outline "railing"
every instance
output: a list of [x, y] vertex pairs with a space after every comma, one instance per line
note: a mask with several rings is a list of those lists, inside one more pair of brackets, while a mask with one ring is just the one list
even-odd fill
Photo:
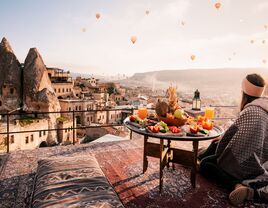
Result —
[[[75, 145], [76, 136], [74, 130], [81, 129], [96, 128], [115, 127], [122, 126], [124, 118], [123, 117], [122, 111], [124, 111], [128, 114], [134, 114], [134, 111], [138, 109], [136, 108], [123, 108], [119, 109], [107, 109], [85, 110], [81, 110], [65, 111], [43, 112], [13, 112], [15, 111], [0, 114], [1, 117], [6, 116], [6, 132], [0, 132], [0, 135], [6, 135], [6, 138], [7, 154], [10, 150], [10, 134], [30, 133], [43, 131], [50, 132], [48, 131], [67, 130], [72, 130], [73, 135], [73, 139], [72, 144]], [[10, 132], [10, 116], [17, 116], [34, 115], [36, 119], [38, 115], [47, 115], [50, 114], [62, 114], [60, 115], [68, 114], [72, 114], [72, 127], [64, 128], [58, 128], [42, 129], [32, 130], [18, 131], [14, 131]], [[87, 113], [94, 112], [92, 113], [101, 112], [108, 112], [110, 111], [114, 111], [112, 112], [121, 111], [121, 123], [119, 124], [109, 124], [106, 119], [106, 124], [100, 124], [93, 126], [94, 125], [86, 126], [77, 126], [75, 120], [76, 122], [76, 117], [77, 113]], [[218, 108], [237, 108], [237, 106], [229, 106], [211, 105], [211, 107]], [[216, 117], [215, 120], [231, 120], [235, 119], [235, 117]], [[132, 132], [130, 132], [130, 139], [132, 136]], [[155, 110], [153, 109], [148, 109], [151, 110]], [[47, 117], [43, 117], [41, 118], [45, 118]]]
[[[115, 127], [122, 126], [123, 124], [123, 117], [122, 111], [124, 111], [128, 114], [133, 114], [135, 109], [136, 108], [126, 108], [124, 109], [108, 109], [102, 110], [104, 109], [90, 110], [83, 110], [63, 111], [43, 112], [21, 112], [15, 113], [14, 111], [0, 114], [1, 117], [6, 116], [6, 121], [7, 119], [6, 126], [6, 132], [0, 132], [0, 135], [6, 135], [7, 154], [10, 150], [10, 134], [29, 133], [44, 131], [48, 132], [51, 131], [63, 130], [67, 130], [71, 129], [73, 133], [73, 139], [72, 143], [74, 146], [76, 137], [75, 135], [75, 131], [73, 130], [82, 129], [94, 128]], [[61, 115], [65, 114], [69, 114], [71, 113], [72, 115], [72, 122], [73, 124], [71, 128], [70, 127], [66, 128], [60, 128], [40, 129], [35, 130], [15, 131], [10, 132], [10, 117], [13, 116], [20, 116], [33, 115], [36, 119], [38, 115], [57, 114], [61, 114]], [[98, 124], [94, 126], [90, 125], [91, 126], [77, 126], [75, 120], [76, 122], [76, 117], [77, 113], [104, 112], [108, 112], [110, 111], [114, 112], [121, 111], [121, 123], [119, 124]], [[45, 118], [47, 117], [43, 117], [41, 118]]]

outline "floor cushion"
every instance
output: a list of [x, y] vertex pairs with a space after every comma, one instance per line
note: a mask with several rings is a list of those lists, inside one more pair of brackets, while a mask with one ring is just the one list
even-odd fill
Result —
[[39, 208], [51, 207], [55, 208], [70, 207], [74, 208], [79, 207], [90, 207], [94, 208], [100, 207], [104, 208], [109, 207], [114, 207], [119, 208], [123, 207], [122, 203], [105, 177], [96, 160], [93, 156], [87, 156], [83, 157], [61, 157], [54, 159], [46, 159], [38, 161], [38, 166], [35, 181], [34, 191], [32, 197], [32, 208]]

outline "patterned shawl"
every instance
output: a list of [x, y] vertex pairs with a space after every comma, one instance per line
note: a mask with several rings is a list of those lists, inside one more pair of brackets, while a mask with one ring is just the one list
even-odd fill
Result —
[[232, 126], [226, 131], [223, 137], [219, 143], [216, 153], [218, 157], [218, 165], [225, 171], [239, 180], [250, 179], [260, 175], [265, 172], [265, 168], [263, 165], [268, 159], [268, 98], [260, 98], [255, 100], [246, 106]]

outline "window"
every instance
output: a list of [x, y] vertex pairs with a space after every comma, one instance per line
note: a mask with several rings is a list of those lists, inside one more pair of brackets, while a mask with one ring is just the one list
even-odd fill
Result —
[[78, 106], [75, 107], [76, 111], [78, 110]]
[[14, 135], [11, 135], [10, 139], [10, 143], [14, 143]]
[[93, 121], [93, 117], [91, 115], [91, 123]]
[[69, 92], [71, 92], [71, 88], [69, 88]]
[[46, 135], [46, 131], [43, 131], [43, 135], [45, 136]]
[[39, 137], [42, 137], [42, 133], [43, 132], [39, 131]]
[[14, 88], [10, 88], [10, 94], [13, 95], [14, 93]]
[[59, 94], [61, 91], [59, 87], [58, 92]]
[[67, 129], [65, 129], [65, 133], [67, 133]]
[[88, 123], [90, 120], [90, 118], [88, 116], [87, 119]]
[[68, 92], [68, 88], [67, 87], [66, 92]]
[[81, 106], [79, 106], [79, 110], [81, 110]]
[[32, 134], [31, 136], [31, 142], [35, 141], [34, 140], [34, 136]]
[[29, 143], [29, 139], [28, 135], [25, 139], [25, 143], [28, 144]]
[[69, 107], [69, 111], [71, 111], [71, 107]]
[[65, 91], [64, 87], [62, 90], [63, 94]]
[[2, 101], [0, 101], [0, 106], [2, 106]]

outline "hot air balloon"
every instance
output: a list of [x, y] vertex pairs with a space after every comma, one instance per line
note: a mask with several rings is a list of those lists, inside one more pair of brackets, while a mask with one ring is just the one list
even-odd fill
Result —
[[86, 28], [82, 28], [82, 32], [86, 32]]
[[264, 40], [262, 40], [262, 42], [264, 45], [266, 41]]
[[227, 59], [230, 61], [233, 59], [229, 58]]
[[149, 10], [146, 10], [145, 14], [146, 12], [146, 15], [149, 15], [150, 11], [149, 13]]
[[137, 37], [136, 36], [132, 36], [131, 39], [131, 40], [134, 45], [137, 39]]
[[214, 5], [216, 9], [220, 9], [221, 5], [221, 3], [220, 2], [216, 2], [218, 3], [214, 3], [216, 4]]
[[264, 25], [265, 30], [267, 30], [268, 29], [268, 25]]
[[254, 42], [254, 40], [251, 40], [250, 43], [253, 44]]
[[181, 21], [181, 25], [184, 26], [185, 24], [185, 22], [183, 21]]
[[266, 60], [266, 59], [263, 59], [262, 61], [265, 65], [267, 61]]
[[191, 55], [191, 57], [190, 57], [192, 61], [194, 61], [196, 57], [195, 55]]
[[101, 16], [101, 14], [100, 13], [96, 13], [96, 17], [98, 20]]

